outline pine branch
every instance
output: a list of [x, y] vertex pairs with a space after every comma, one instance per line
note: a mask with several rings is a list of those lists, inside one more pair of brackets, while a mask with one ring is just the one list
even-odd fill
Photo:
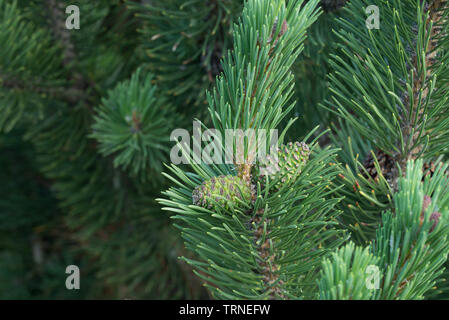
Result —
[[367, 271], [372, 270], [368, 268], [376, 268], [378, 264], [378, 258], [369, 252], [369, 248], [356, 247], [351, 241], [350, 243], [334, 252], [331, 257], [323, 260], [321, 273], [321, 277], [319, 285], [320, 293], [320, 299], [325, 300], [368, 300], [372, 298], [374, 290], [367, 285]]
[[[216, 164], [194, 163], [188, 151], [185, 155], [194, 172], [186, 172], [174, 165], [168, 166], [172, 175], [164, 174], [176, 185], [163, 193], [167, 198], [157, 200], [176, 215], [172, 217], [186, 242], [186, 247], [194, 252], [197, 259], [182, 258], [194, 267], [197, 275], [203, 279], [215, 298], [265, 299], [312, 297], [320, 259], [345, 240], [344, 234], [336, 229], [339, 212], [333, 208], [339, 200], [327, 198], [336, 191], [329, 186], [337, 174], [334, 149], [321, 150], [314, 139], [310, 144], [310, 148], [304, 143], [290, 143], [278, 148], [280, 172], [271, 176], [261, 174], [262, 163], [254, 163], [256, 150], [247, 136], [247, 143], [239, 147], [233, 141], [233, 164]], [[275, 129], [294, 105], [288, 103], [293, 93], [293, 77], [290, 68], [301, 51], [306, 30], [317, 17], [316, 8], [318, 1], [311, 1], [305, 4], [301, 1], [278, 2], [249, 0], [246, 4], [239, 25], [234, 26], [234, 50], [223, 59], [223, 75], [217, 78], [216, 89], [208, 95], [210, 115], [215, 128], [224, 135], [227, 129]], [[243, 155], [243, 164], [236, 162], [238, 152]], [[309, 139], [313, 131], [305, 139]]]
[[442, 265], [446, 261], [449, 245], [448, 236], [449, 229], [447, 208], [449, 181], [445, 173], [447, 169], [447, 164], [439, 166], [434, 178], [426, 177], [422, 183], [422, 160], [415, 162], [408, 162], [406, 176], [399, 181], [399, 190], [395, 197], [395, 213], [384, 213], [382, 227], [378, 230], [376, 238], [372, 245], [372, 252], [381, 259], [380, 264], [383, 268], [383, 278], [381, 282], [381, 288], [376, 294], [376, 299], [423, 299], [434, 286], [436, 280], [441, 274], [443, 270]]
[[[57, 69], [59, 65], [58, 50], [51, 46], [51, 39], [44, 29], [38, 28], [28, 20], [26, 16], [18, 7], [16, 1], [10, 2], [0, 0], [0, 42], [10, 44], [0, 51], [0, 131], [11, 131], [17, 123], [29, 121], [34, 122], [36, 118], [41, 117], [45, 106], [44, 102], [45, 98], [42, 93], [53, 86], [61, 86], [61, 81], [57, 79], [61, 71]], [[37, 92], [27, 92], [28, 88], [37, 88]], [[36, 57], [27, 53], [34, 52]], [[35, 116], [27, 116], [31, 113]]]
[[63, 46], [63, 60], [65, 65], [72, 65], [77, 58], [73, 42], [71, 40], [70, 31], [66, 28], [65, 23], [66, 18], [65, 11], [64, 3], [60, 2], [57, 0], [45, 0], [46, 6], [48, 11], [51, 18], [52, 31], [56, 39], [60, 41]]
[[[174, 126], [174, 110], [154, 84], [154, 75], [144, 73], [141, 67], [132, 75], [130, 80], [118, 84], [114, 89], [109, 92], [107, 97], [103, 99], [101, 106], [94, 111], [98, 114], [94, 116], [93, 132], [90, 136], [99, 142], [98, 151], [105, 156], [111, 155], [115, 167], [120, 166], [129, 171], [133, 177], [138, 177], [142, 180], [154, 184], [159, 181], [162, 161], [168, 158], [168, 143], [171, 130]], [[181, 117], [176, 117], [178, 122]]]
[[[405, 177], [399, 177], [399, 191], [394, 194], [394, 211], [388, 210], [382, 214], [382, 223], [376, 233], [376, 237], [364, 250], [363, 254], [356, 252], [352, 258], [353, 245], [338, 251], [333, 255], [332, 261], [328, 260], [323, 261], [323, 270], [320, 283], [321, 298], [328, 299], [374, 299], [378, 300], [393, 299], [423, 299], [433, 291], [436, 280], [444, 271], [443, 265], [447, 259], [449, 244], [449, 213], [448, 209], [449, 199], [449, 178], [446, 173], [449, 164], [441, 164], [434, 173], [433, 177], [426, 176], [423, 182], [422, 160], [408, 162]], [[365, 286], [369, 275], [367, 267], [371, 265], [377, 279], [370, 288]], [[368, 257], [367, 249], [373, 257]]]
[[[72, 84], [70, 88], [66, 92], [68, 99], [72, 104], [80, 102], [80, 97], [84, 97], [84, 102], [87, 97], [86, 95], [80, 95], [80, 92], [86, 92], [88, 87], [95, 87], [95, 84], [88, 80], [74, 67], [77, 63], [75, 62], [79, 59], [75, 51], [75, 46], [71, 38], [70, 31], [66, 28], [65, 23], [66, 18], [65, 11], [65, 6], [63, 2], [58, 2], [58, 0], [45, 0], [46, 5], [51, 19], [52, 31], [55, 37], [62, 45], [63, 63], [68, 70], [70, 75], [69, 80]], [[75, 96], [71, 96], [69, 93], [76, 94]], [[91, 110], [92, 106], [88, 106]]]
[[164, 2], [156, 1], [141, 3], [134, 1], [128, 1], [128, 5], [142, 23], [142, 47], [147, 55], [149, 68], [157, 77], [158, 84], [167, 91], [167, 96], [172, 96], [174, 100], [186, 105], [185, 112], [190, 115], [192, 111], [203, 116], [204, 112], [198, 109], [205, 104], [205, 90], [210, 88], [216, 76], [222, 72], [220, 60], [227, 52], [231, 38], [232, 23], [241, 11], [243, 0], [220, 1], [212, 0], [196, 0], [187, 2], [182, 0], [169, 0]]
[[[338, 116], [344, 123], [345, 138], [340, 132], [334, 141], [349, 151], [356, 140], [368, 141], [372, 150], [362, 149], [360, 153], [346, 154], [350, 167], [342, 169], [342, 181], [346, 187], [342, 190], [347, 196], [341, 208], [345, 211], [345, 224], [349, 226], [362, 238], [368, 241], [374, 236], [374, 231], [380, 220], [379, 210], [392, 206], [391, 198], [394, 191], [398, 191], [397, 181], [404, 172], [407, 161], [421, 158], [431, 161], [432, 157], [440, 156], [448, 146], [449, 124], [447, 120], [449, 91], [446, 84], [448, 76], [447, 57], [447, 22], [448, 3], [444, 1], [423, 2], [411, 1], [378, 1], [352, 0], [341, 10], [345, 14], [337, 21], [341, 28], [336, 34], [340, 39], [339, 55], [334, 55], [331, 63], [333, 70], [329, 77], [332, 95], [325, 108]], [[365, 28], [366, 15], [365, 8], [369, 5], [377, 5], [381, 13], [381, 30]]]
[[[9, 226], [20, 226], [23, 217], [16, 208], [11, 210], [15, 215], [0, 220], [0, 225], [9, 227], [1, 236], [1, 281], [9, 287], [15, 283], [7, 279], [19, 280], [24, 292], [31, 288], [30, 297], [74, 297], [64, 287], [60, 290], [66, 265], [73, 264], [80, 266], [85, 285], [75, 298], [85, 297], [120, 298], [199, 298], [202, 294], [187, 280], [191, 275], [191, 270], [175, 257], [183, 250], [176, 233], [167, 226], [167, 220], [160, 216], [160, 207], [152, 201], [162, 184], [155, 188], [131, 178], [113, 165], [115, 159], [112, 155], [104, 158], [98, 154], [99, 144], [90, 138], [93, 111], [77, 105], [95, 106], [104, 92], [119, 86], [117, 81], [129, 76], [138, 61], [128, 53], [134, 49], [131, 45], [136, 38], [129, 26], [122, 32], [106, 26], [121, 26], [114, 10], [120, 10], [119, 1], [77, 1], [81, 11], [82, 30], [69, 32], [64, 26], [65, 16], [61, 1], [0, 1], [0, 42], [6, 44], [0, 51], [0, 127], [10, 129], [17, 118], [23, 119], [25, 129], [24, 138], [30, 141], [33, 163], [49, 181], [51, 189], [40, 188], [39, 193], [50, 192], [61, 211], [57, 219], [49, 218], [30, 233]], [[151, 123], [144, 115], [131, 114], [132, 130], [143, 132]], [[46, 210], [28, 210], [27, 224], [47, 217]], [[33, 248], [29, 239], [31, 234], [40, 234], [34, 244], [38, 267], [32, 259]], [[7, 238], [17, 240], [12, 249], [3, 247]], [[85, 84], [79, 84], [72, 74], [83, 74]], [[140, 78], [136, 88], [145, 90], [147, 83]], [[68, 241], [58, 236], [66, 230]], [[160, 135], [168, 139], [166, 126]], [[153, 105], [141, 105], [140, 107], [150, 110]], [[56, 4], [49, 10], [42, 10], [45, 6]], [[24, 204], [36, 202], [30, 197]], [[161, 159], [150, 163], [156, 167]], [[14, 297], [22, 298], [27, 296], [23, 293]], [[79, 255], [74, 257], [72, 249]]]
[[[428, 107], [421, 102], [427, 100], [431, 86], [434, 69], [432, 67], [437, 61], [438, 38], [440, 38], [441, 26], [443, 19], [443, 12], [447, 5], [447, 1], [436, 0], [429, 2], [425, 1], [423, 13], [425, 14], [423, 26], [424, 32], [418, 40], [418, 31], [415, 26], [413, 32], [417, 37], [413, 40], [414, 46], [408, 50], [412, 50], [411, 56], [412, 60], [408, 67], [413, 79], [414, 79], [411, 90], [413, 97], [411, 102], [407, 90], [402, 94], [404, 107], [412, 103], [411, 114], [403, 116], [401, 125], [402, 131], [402, 140], [407, 141], [406, 146], [407, 153], [398, 157], [399, 166], [404, 174], [407, 161], [416, 159], [423, 152], [424, 145], [419, 142], [422, 132], [419, 127], [421, 123], [427, 121], [424, 117], [425, 112]], [[416, 44], [421, 41], [427, 44], [422, 53], [415, 51]], [[399, 173], [395, 171], [393, 181], [396, 181]], [[417, 56], [423, 54], [423, 58]]]
[[84, 91], [77, 88], [55, 87], [57, 86], [47, 87], [39, 86], [40, 80], [36, 84], [29, 82], [24, 82], [17, 78], [10, 78], [0, 73], [0, 78], [2, 86], [7, 89], [13, 91], [19, 91], [32, 92], [38, 94], [48, 95], [60, 100], [68, 103], [73, 104], [87, 97]]

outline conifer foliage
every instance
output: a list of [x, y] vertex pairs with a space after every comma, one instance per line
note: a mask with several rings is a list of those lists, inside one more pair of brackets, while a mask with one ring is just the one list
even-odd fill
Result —
[[[306, 0], [126, 0], [76, 1], [80, 19], [80, 29], [66, 27], [68, 0], [0, 0], [0, 285], [0, 298], [221, 299], [449, 299], [447, 256], [449, 252], [449, 115], [449, 2], [444, 0], [355, 0], [348, 1]], [[66, 269], [71, 264], [81, 269], [81, 290], [69, 290], [65, 287]], [[265, 141], [254, 140], [250, 132], [264, 133]], [[189, 132], [188, 141], [173, 132]], [[174, 163], [175, 150], [183, 161]], [[368, 21], [379, 18], [378, 28]]]

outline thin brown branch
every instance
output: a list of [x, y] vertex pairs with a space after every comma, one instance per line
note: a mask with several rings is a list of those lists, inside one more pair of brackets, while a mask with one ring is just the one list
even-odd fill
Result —
[[[52, 30], [55, 39], [61, 43], [63, 50], [63, 63], [70, 71], [70, 81], [72, 84], [70, 89], [66, 89], [68, 93], [72, 92], [85, 91], [90, 87], [94, 87], [94, 84], [83, 76], [81, 72], [73, 67], [77, 60], [77, 55], [75, 50], [75, 46], [71, 38], [70, 31], [66, 28], [65, 23], [66, 18], [64, 13], [65, 11], [64, 3], [60, 2], [57, 0], [45, 0], [49, 11], [49, 15], [51, 20]], [[72, 104], [78, 103], [81, 100], [77, 97], [77, 99], [69, 99]], [[84, 98], [83, 100], [87, 99], [87, 95], [80, 95]], [[90, 110], [93, 107], [88, 106]]]
[[[286, 299], [282, 289], [283, 281], [279, 279], [278, 271], [281, 270], [275, 261], [276, 257], [274, 253], [271, 252], [269, 234], [269, 230], [264, 231], [264, 225], [265, 223], [268, 227], [270, 222], [269, 219], [263, 218], [264, 213], [264, 209], [259, 209], [256, 213], [254, 217], [252, 218], [251, 223], [254, 227], [254, 235], [255, 243], [258, 248], [258, 255], [260, 260], [258, 262], [261, 272], [266, 290], [269, 292], [270, 299]], [[265, 240], [262, 242], [262, 238]]]
[[[401, 168], [402, 173], [405, 174], [406, 165], [407, 161], [416, 159], [423, 150], [423, 145], [418, 143], [421, 135], [420, 130], [414, 125], [423, 118], [424, 108], [420, 104], [427, 99], [429, 92], [429, 82], [432, 76], [432, 67], [435, 63], [437, 42], [436, 39], [440, 33], [439, 23], [442, 17], [441, 11], [446, 5], [447, 0], [435, 0], [426, 4], [425, 8], [429, 15], [426, 24], [426, 31], [425, 38], [429, 37], [429, 44], [427, 47], [424, 61], [426, 69], [426, 74], [419, 74], [419, 70], [423, 70], [419, 65], [420, 62], [416, 53], [412, 53], [412, 60], [409, 69], [413, 76], [414, 81], [412, 85], [413, 101], [413, 105], [411, 114], [405, 121], [402, 127], [402, 134], [407, 147], [406, 154], [396, 154], [395, 156]], [[410, 103], [410, 97], [406, 91], [403, 95], [403, 105], [407, 107]], [[397, 180], [399, 173], [395, 172], [395, 179], [393, 179], [393, 188], [397, 189]], [[415, 34], [419, 31], [414, 30]]]

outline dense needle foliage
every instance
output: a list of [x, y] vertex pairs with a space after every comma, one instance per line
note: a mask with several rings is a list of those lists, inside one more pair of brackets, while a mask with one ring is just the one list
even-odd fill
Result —
[[[0, 245], [0, 299], [104, 298], [130, 299], [448, 299], [449, 205], [448, 151], [449, 147], [449, 2], [444, 0], [309, 0], [77, 0], [0, 0]], [[77, 265], [81, 272], [81, 290], [68, 290], [65, 286], [68, 265]], [[67, 29], [66, 20], [74, 12], [65, 12], [69, 4], [79, 8], [80, 29]], [[268, 132], [267, 141], [255, 143], [247, 132]], [[215, 144], [231, 130], [245, 134], [231, 136], [230, 145]], [[368, 20], [379, 18], [379, 28], [369, 27]], [[276, 147], [271, 148], [274, 129], [279, 137]], [[270, 150], [268, 157], [255, 155], [262, 150]]]

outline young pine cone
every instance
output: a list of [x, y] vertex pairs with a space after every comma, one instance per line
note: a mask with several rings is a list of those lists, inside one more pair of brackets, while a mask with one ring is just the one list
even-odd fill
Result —
[[235, 208], [240, 208], [244, 207], [244, 204], [249, 204], [251, 200], [251, 189], [240, 177], [229, 175], [226, 176], [222, 175], [221, 176], [215, 177], [205, 181], [194, 189], [192, 194], [193, 204], [206, 208], [211, 209], [219, 207], [228, 210]]
[[286, 145], [283, 145], [277, 149], [278, 160], [272, 158], [274, 157], [267, 156], [266, 159], [260, 162], [257, 168], [256, 177], [262, 184], [265, 180], [265, 174], [272, 178], [281, 180], [277, 183], [276, 188], [280, 188], [282, 184], [294, 182], [297, 179], [308, 160], [310, 155], [310, 148], [305, 142], [296, 142], [294, 143], [290, 142]]

